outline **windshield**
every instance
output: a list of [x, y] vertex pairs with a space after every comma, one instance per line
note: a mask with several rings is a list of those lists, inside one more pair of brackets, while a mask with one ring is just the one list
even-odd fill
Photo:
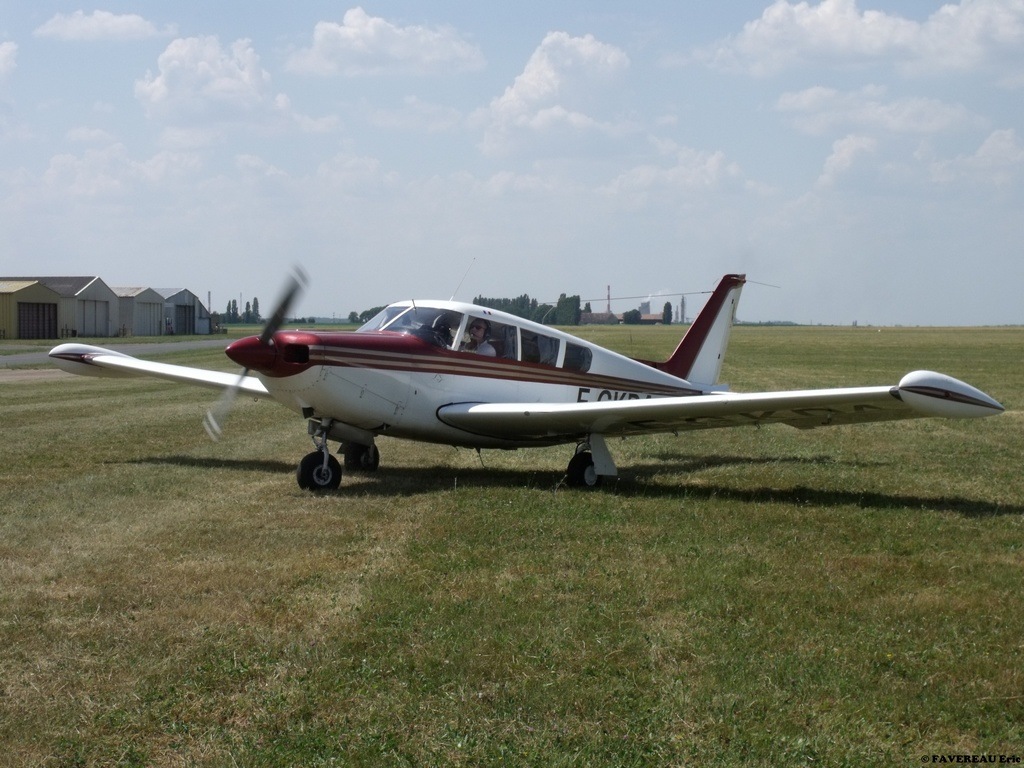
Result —
[[356, 332], [368, 332], [381, 330], [385, 326], [394, 320], [397, 316], [410, 309], [410, 307], [396, 306], [388, 306], [375, 315], [356, 330]]

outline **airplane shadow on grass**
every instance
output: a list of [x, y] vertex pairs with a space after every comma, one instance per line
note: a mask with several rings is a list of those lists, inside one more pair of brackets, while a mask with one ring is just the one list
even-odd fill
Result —
[[[825, 490], [803, 486], [742, 488], [693, 482], [662, 484], [649, 480], [654, 475], [666, 472], [693, 472], [730, 465], [747, 466], [789, 464], [823, 465], [843, 463], [830, 456], [798, 457], [692, 456], [664, 455], [664, 463], [632, 464], [620, 469], [620, 478], [607, 480], [600, 490], [581, 493], [605, 493], [627, 498], [661, 498], [678, 502], [729, 500], [754, 504], [778, 504], [829, 507], [851, 506], [867, 509], [953, 512], [971, 518], [1024, 514], [1024, 506], [995, 504], [989, 501], [953, 496], [935, 497], [838, 489]], [[480, 488], [510, 488], [578, 492], [564, 485], [564, 476], [547, 470], [504, 469], [484, 466], [463, 468], [441, 465], [413, 467], [382, 467], [374, 473], [346, 472], [341, 488], [328, 494], [342, 497], [411, 495], [435, 491]], [[206, 458], [175, 455], [138, 459], [133, 463], [158, 465], [167, 464], [202, 469], [266, 472], [294, 476], [295, 465], [275, 460]], [[871, 467], [871, 463], [858, 462], [857, 467]]]

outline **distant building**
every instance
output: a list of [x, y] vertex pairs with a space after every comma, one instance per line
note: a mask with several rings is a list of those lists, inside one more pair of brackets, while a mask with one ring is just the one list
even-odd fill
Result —
[[0, 338], [51, 339], [74, 337], [154, 336], [166, 333], [187, 334], [208, 334], [212, 332], [211, 314], [196, 295], [186, 289], [157, 290], [140, 287], [120, 287], [113, 290], [97, 276], [33, 276], [29, 277], [0, 277]]
[[2, 282], [20, 281], [39, 282], [58, 295], [58, 333], [60, 337], [75, 336], [106, 337], [113, 335], [117, 316], [118, 297], [98, 276], [52, 276], [40, 277], [1, 278]]
[[53, 290], [37, 280], [22, 279], [24, 280], [0, 280], [0, 339], [57, 339], [60, 335], [60, 296]]
[[155, 336], [162, 335], [164, 331], [164, 316], [165, 298], [153, 288], [133, 287], [115, 287], [112, 289], [119, 298], [118, 335], [127, 336]]
[[582, 312], [580, 316], [580, 325], [597, 324], [603, 324], [607, 325], [614, 324], [618, 324], [622, 322], [621, 316], [610, 312], [599, 313], [593, 312]]
[[180, 335], [207, 334], [212, 333], [212, 325], [209, 311], [195, 294], [187, 289], [156, 289], [164, 298], [164, 333]]

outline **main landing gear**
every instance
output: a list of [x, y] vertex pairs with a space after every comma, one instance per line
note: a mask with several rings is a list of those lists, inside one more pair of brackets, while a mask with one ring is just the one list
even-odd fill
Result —
[[584, 441], [577, 445], [576, 452], [568, 464], [565, 481], [568, 486], [587, 489], [599, 487], [605, 477], [615, 476], [618, 472], [602, 435], [598, 434], [592, 434]]
[[[304, 456], [297, 467], [296, 476], [298, 484], [303, 490], [325, 491], [336, 490], [340, 485], [342, 477], [342, 466], [336, 457], [331, 455], [327, 435], [330, 423], [319, 425], [310, 431], [316, 450]], [[344, 457], [344, 469], [352, 471], [373, 472], [379, 467], [379, 451], [374, 444], [343, 443], [339, 451]]]

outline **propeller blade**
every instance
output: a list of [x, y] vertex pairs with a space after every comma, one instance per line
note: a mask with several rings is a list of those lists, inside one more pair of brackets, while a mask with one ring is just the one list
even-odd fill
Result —
[[[283, 292], [271, 316], [262, 329], [259, 339], [260, 345], [267, 345], [271, 343], [274, 334], [281, 328], [295, 300], [308, 283], [308, 279], [301, 267], [296, 266], [290, 275]], [[249, 372], [249, 368], [244, 368], [233, 386], [226, 389], [215, 406], [209, 409], [204, 418], [204, 427], [211, 440], [218, 442], [223, 433], [223, 428], [242, 383]]]
[[225, 390], [215, 406], [209, 409], [204, 418], [204, 428], [212, 441], [218, 442], [223, 432], [223, 427], [230, 412], [242, 382], [248, 374], [248, 369], [243, 369], [234, 385]]
[[296, 298], [309, 282], [305, 273], [301, 268], [296, 266], [289, 277], [288, 283], [274, 311], [262, 330], [260, 337], [260, 344], [268, 344], [276, 331], [280, 329]]

